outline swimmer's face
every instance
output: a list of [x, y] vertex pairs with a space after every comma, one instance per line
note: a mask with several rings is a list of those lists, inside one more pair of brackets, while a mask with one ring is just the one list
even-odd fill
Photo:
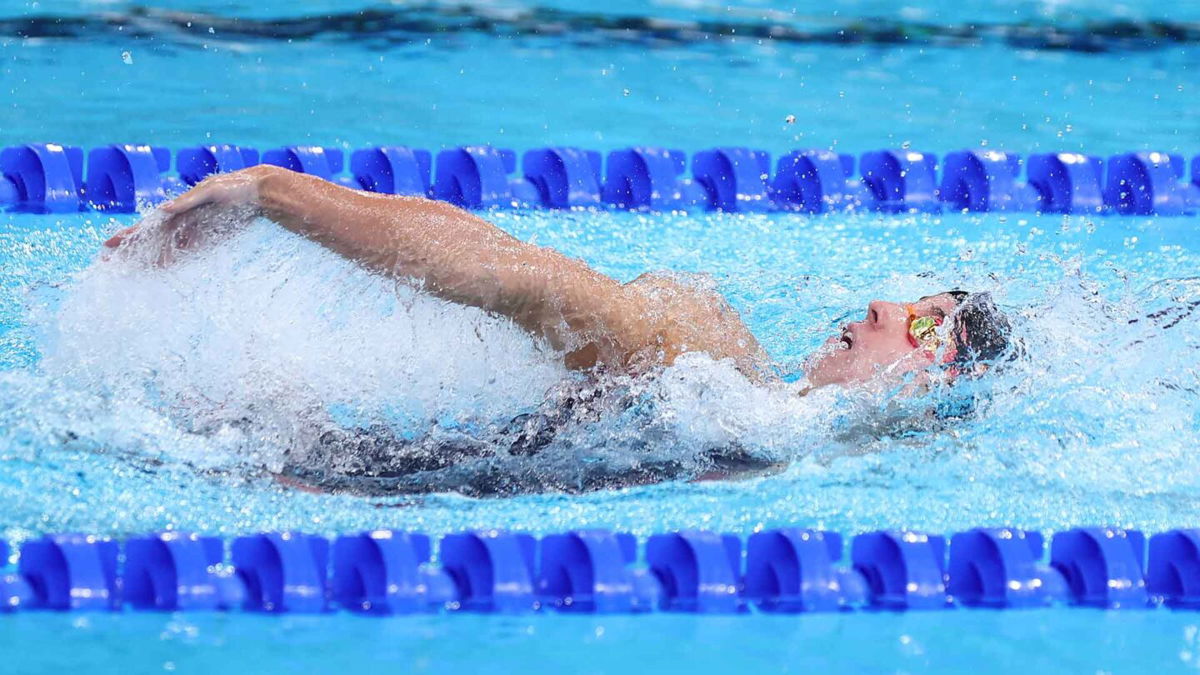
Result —
[[816, 387], [832, 384], [851, 385], [863, 383], [886, 375], [896, 377], [913, 370], [926, 368], [933, 363], [934, 356], [923, 348], [915, 347], [909, 337], [909, 307], [917, 317], [945, 318], [955, 309], [956, 299], [947, 293], [923, 298], [909, 305], [878, 301], [870, 302], [863, 320], [847, 324], [841, 334], [831, 338], [806, 361], [805, 370], [811, 386]]

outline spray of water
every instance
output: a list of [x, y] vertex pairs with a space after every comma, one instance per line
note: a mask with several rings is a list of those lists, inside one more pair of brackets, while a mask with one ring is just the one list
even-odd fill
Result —
[[[438, 300], [373, 274], [267, 222], [246, 223], [241, 213], [206, 227], [215, 240], [201, 250], [163, 256], [161, 242], [146, 242], [103, 257], [79, 275], [68, 293], [45, 315], [42, 366], [48, 379], [87, 394], [89, 407], [110, 407], [109, 414], [80, 415], [80, 401], [64, 402], [59, 433], [75, 442], [228, 472], [286, 475], [323, 488], [364, 492], [456, 491], [483, 495], [552, 490], [574, 491], [697, 476], [712, 470], [763, 469], [807, 451], [834, 408], [834, 394], [800, 398], [790, 385], [754, 386], [728, 364], [695, 353], [649, 378], [591, 377], [565, 371], [560, 355], [501, 318]], [[142, 238], [162, 237], [153, 216], [142, 225]], [[119, 420], [120, 428], [90, 428], [90, 420]]]
[[[1199, 282], [1168, 272], [1185, 269], [1188, 258], [1133, 273], [1102, 282], [1084, 257], [1015, 257], [983, 274], [953, 264], [942, 270], [899, 270], [873, 282], [897, 301], [956, 286], [993, 292], [1012, 320], [1015, 358], [984, 376], [899, 399], [887, 391], [822, 389], [799, 397], [801, 384], [751, 384], [729, 364], [691, 353], [651, 377], [592, 379], [564, 370], [560, 355], [500, 318], [438, 300], [373, 274], [266, 222], [238, 222], [211, 245], [163, 266], [136, 256], [96, 260], [63, 284], [28, 292], [37, 362], [0, 373], [0, 449], [10, 469], [0, 488], [30, 511], [10, 514], [17, 523], [37, 523], [47, 515], [92, 527], [110, 511], [115, 524], [188, 521], [194, 527], [292, 525], [338, 514], [340, 526], [378, 525], [380, 516], [352, 496], [424, 492], [488, 495], [589, 490], [663, 480], [672, 482], [645, 493], [603, 492], [565, 504], [549, 496], [515, 500], [512, 512], [454, 502], [413, 511], [414, 526], [451, 527], [494, 525], [573, 527], [585, 522], [634, 528], [694, 526], [706, 508], [723, 528], [763, 522], [945, 527], [986, 523], [1166, 522], [1193, 511], [1200, 467], [1194, 448], [1200, 421]], [[773, 276], [744, 289], [733, 276], [721, 283], [772, 349], [800, 343], [783, 356], [788, 368], [866, 299], [840, 280], [809, 276], [787, 283]], [[801, 250], [821, 234], [819, 221], [793, 240], [765, 223], [739, 244], [759, 250]], [[771, 475], [748, 482], [687, 485], [683, 481], [729, 471]], [[348, 497], [309, 497], [279, 489], [280, 476]], [[636, 230], [672, 224], [625, 220], [620, 245], [654, 237]], [[187, 500], [194, 491], [197, 516], [161, 505], [162, 498]], [[79, 492], [78, 508], [54, 495], [61, 485]], [[782, 318], [799, 313], [812, 320], [798, 331]], [[732, 225], [699, 223], [680, 236]], [[134, 486], [146, 484], [162, 495], [141, 498]]]

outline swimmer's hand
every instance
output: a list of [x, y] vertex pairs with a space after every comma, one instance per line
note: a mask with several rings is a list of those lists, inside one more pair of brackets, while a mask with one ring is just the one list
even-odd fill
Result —
[[153, 251], [156, 264], [165, 265], [173, 261], [179, 251], [200, 247], [216, 233], [240, 222], [245, 222], [257, 214], [261, 184], [267, 175], [286, 170], [270, 166], [258, 166], [235, 172], [211, 176], [180, 196], [164, 204], [133, 226], [119, 231], [103, 244], [108, 249], [132, 248]]

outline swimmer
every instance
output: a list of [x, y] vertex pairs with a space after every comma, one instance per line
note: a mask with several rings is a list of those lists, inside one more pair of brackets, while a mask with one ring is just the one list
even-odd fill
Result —
[[[745, 376], [757, 382], [772, 379], [773, 370], [762, 347], [735, 311], [719, 294], [664, 274], [644, 274], [625, 285], [556, 250], [521, 241], [471, 213], [441, 201], [358, 191], [279, 167], [264, 165], [210, 177], [160, 208], [168, 215], [157, 238], [159, 261], [168, 263], [180, 250], [200, 246], [212, 235], [205, 228], [213, 211], [240, 209], [266, 218], [376, 272], [410, 282], [434, 296], [503, 316], [562, 353], [567, 368], [596, 373], [612, 372], [636, 375], [673, 363], [682, 353], [703, 352], [717, 360], [730, 359]], [[879, 300], [869, 303], [864, 319], [848, 324], [805, 362], [806, 388], [896, 381], [910, 373], [940, 366], [946, 377], [979, 372], [1007, 350], [1009, 325], [988, 295], [949, 290], [904, 304]], [[138, 242], [143, 225], [135, 225], [116, 234], [104, 244], [111, 249]]]
[[[717, 292], [667, 274], [645, 274], [624, 285], [557, 251], [521, 241], [475, 215], [447, 203], [420, 198], [362, 192], [278, 167], [264, 165], [211, 177], [160, 208], [163, 214], [120, 232], [106, 242], [107, 248], [143, 252], [159, 264], [168, 264], [183, 251], [210, 244], [230, 222], [262, 216], [373, 271], [409, 283], [433, 296], [501, 315], [562, 353], [566, 367], [588, 374], [583, 380], [601, 382], [605, 374], [637, 377], [669, 365], [686, 352], [702, 352], [717, 360], [728, 360], [751, 381], [764, 383], [779, 379], [761, 346], [736, 312]], [[584, 385], [551, 396], [538, 412], [519, 415], [489, 437], [447, 440], [436, 435], [407, 441], [386, 428], [326, 430], [310, 443], [286, 449], [286, 467], [276, 478], [294, 487], [370, 495], [455, 491], [472, 496], [498, 496], [541, 491], [580, 492], [680, 479], [701, 480], [759, 475], [780, 470], [781, 465], [736, 446], [708, 449], [701, 460], [707, 470], [700, 473], [676, 461], [644, 461], [634, 468], [611, 469], [604, 463], [582, 466], [574, 476], [500, 470], [491, 461], [534, 456], [550, 445], [564, 428], [596, 421], [611, 404], [603, 386]], [[806, 360], [800, 394], [825, 386], [902, 388], [909, 394], [939, 379], [945, 383], [980, 373], [1008, 350], [1009, 323], [987, 295], [948, 290], [904, 304], [876, 300], [868, 304], [864, 319], [847, 324]], [[618, 400], [618, 408], [637, 404]]]

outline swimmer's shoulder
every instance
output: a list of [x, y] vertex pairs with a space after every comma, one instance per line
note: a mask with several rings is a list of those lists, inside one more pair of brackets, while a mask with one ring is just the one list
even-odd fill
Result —
[[661, 353], [663, 361], [669, 365], [680, 354], [688, 352], [705, 352], [715, 359], [732, 358], [747, 376], [755, 377], [767, 364], [766, 354], [738, 313], [717, 289], [716, 282], [708, 275], [656, 272], [643, 274], [626, 284], [625, 288], [648, 301], [644, 317], [649, 345]]
[[664, 272], [652, 272], [643, 274], [624, 285], [628, 291], [637, 293], [651, 300], [653, 304], [673, 311], [672, 316], [680, 316], [678, 310], [727, 313], [737, 314], [717, 289], [715, 281], [707, 275]]

